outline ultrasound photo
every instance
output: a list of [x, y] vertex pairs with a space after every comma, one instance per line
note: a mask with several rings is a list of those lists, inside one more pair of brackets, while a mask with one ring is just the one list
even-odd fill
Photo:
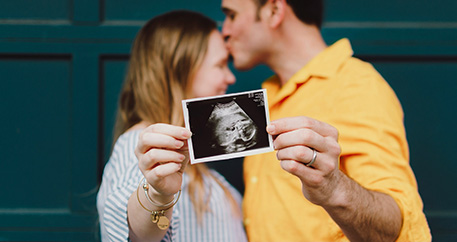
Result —
[[225, 95], [213, 97], [183, 100], [183, 108], [186, 126], [193, 134], [189, 141], [189, 152], [192, 164], [196, 163], [229, 159], [273, 151], [272, 138], [266, 131], [266, 127], [269, 123], [268, 107], [266, 97], [266, 91], [264, 89], [252, 91]]

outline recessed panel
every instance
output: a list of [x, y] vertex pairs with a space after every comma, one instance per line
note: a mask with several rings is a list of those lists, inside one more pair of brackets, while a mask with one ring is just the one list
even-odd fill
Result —
[[441, 60], [437, 58], [430, 59], [424, 58], [420, 59], [410, 58], [412, 59], [373, 61], [374, 65], [395, 90], [402, 104], [405, 114], [405, 122], [408, 140], [410, 147], [410, 162], [415, 172], [419, 187], [424, 203], [425, 210], [454, 210], [457, 199], [457, 193], [451, 191], [455, 191], [455, 174], [457, 174], [457, 163], [455, 157], [457, 130], [455, 126], [457, 122], [457, 114], [454, 109], [457, 104], [457, 84], [456, 80], [457, 74], [457, 60]]
[[0, 182], [4, 196], [0, 200], [0, 209], [27, 209], [34, 210], [59, 209], [68, 208], [70, 176], [71, 139], [70, 135], [71, 123], [71, 98], [70, 91], [71, 83], [69, 58], [62, 57], [54, 58], [35, 56], [31, 57], [0, 56], [0, 75], [1, 79], [0, 98], [0, 111], [2, 115], [0, 128], [0, 132], [4, 138], [0, 139], [0, 146], [2, 150], [2, 159], [0, 163]]
[[100, 81], [103, 83], [103, 115], [104, 121], [103, 128], [104, 138], [103, 136], [104, 143], [103, 158], [105, 163], [108, 161], [111, 151], [113, 139], [113, 129], [115, 121], [118, 104], [118, 100], [120, 92], [127, 70], [128, 60], [128, 56], [123, 57], [107, 57], [102, 59], [102, 65], [103, 80]]

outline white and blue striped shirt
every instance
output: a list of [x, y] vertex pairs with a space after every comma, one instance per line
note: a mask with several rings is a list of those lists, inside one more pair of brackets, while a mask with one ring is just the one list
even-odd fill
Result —
[[[102, 183], [97, 196], [97, 207], [99, 216], [102, 241], [128, 241], [127, 203], [130, 196], [137, 188], [142, 176], [141, 172], [138, 167], [138, 161], [134, 153], [134, 150], [137, 144], [140, 130], [135, 130], [121, 135], [114, 146], [113, 152], [104, 170]], [[170, 226], [163, 240], [161, 241], [170, 241], [221, 242], [225, 241], [229, 242], [233, 241], [240, 242], [247, 241], [245, 232], [242, 223], [242, 218], [233, 213], [230, 201], [227, 198], [224, 191], [214, 179], [208, 177], [204, 177], [204, 182], [205, 188], [211, 188], [209, 204], [210, 211], [205, 213], [201, 223], [197, 223], [197, 217], [188, 193], [188, 188], [189, 178], [185, 173], [183, 176], [182, 193], [180, 199], [174, 207]], [[215, 177], [228, 187], [239, 205], [241, 201], [241, 196], [217, 171], [212, 171]]]

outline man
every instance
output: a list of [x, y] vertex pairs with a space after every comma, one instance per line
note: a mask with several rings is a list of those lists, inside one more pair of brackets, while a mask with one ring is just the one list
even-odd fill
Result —
[[323, 10], [322, 1], [312, 0], [222, 0], [222, 8], [226, 16], [222, 30], [228, 48], [234, 59], [236, 69], [247, 70], [261, 63], [269, 66], [276, 74], [262, 85], [268, 91], [271, 125], [266, 130], [275, 137], [274, 144], [277, 152], [248, 157], [244, 161], [245, 195], [243, 205], [245, 224], [250, 241], [430, 241], [431, 237], [414, 175], [409, 164], [409, 153], [403, 125], [403, 112], [395, 93], [371, 65], [352, 57], [352, 50], [348, 39], [342, 39], [328, 48], [320, 32]]

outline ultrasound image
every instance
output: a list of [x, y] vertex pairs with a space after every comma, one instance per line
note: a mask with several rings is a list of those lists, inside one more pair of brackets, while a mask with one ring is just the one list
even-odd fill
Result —
[[257, 145], [257, 136], [256, 136], [258, 129], [254, 122], [234, 100], [228, 103], [217, 103], [214, 107], [208, 120], [207, 126], [212, 134], [212, 142], [213, 140], [212, 148], [218, 149], [225, 153], [230, 153], [242, 151]]
[[272, 137], [266, 131], [266, 127], [268, 123], [268, 105], [266, 105], [266, 94], [265, 90], [256, 90], [241, 93], [237, 93], [212, 97], [183, 100], [183, 108], [186, 126], [192, 132], [192, 136], [189, 142], [189, 152], [192, 164], [203, 162], [224, 160], [258, 154], [273, 151]]

